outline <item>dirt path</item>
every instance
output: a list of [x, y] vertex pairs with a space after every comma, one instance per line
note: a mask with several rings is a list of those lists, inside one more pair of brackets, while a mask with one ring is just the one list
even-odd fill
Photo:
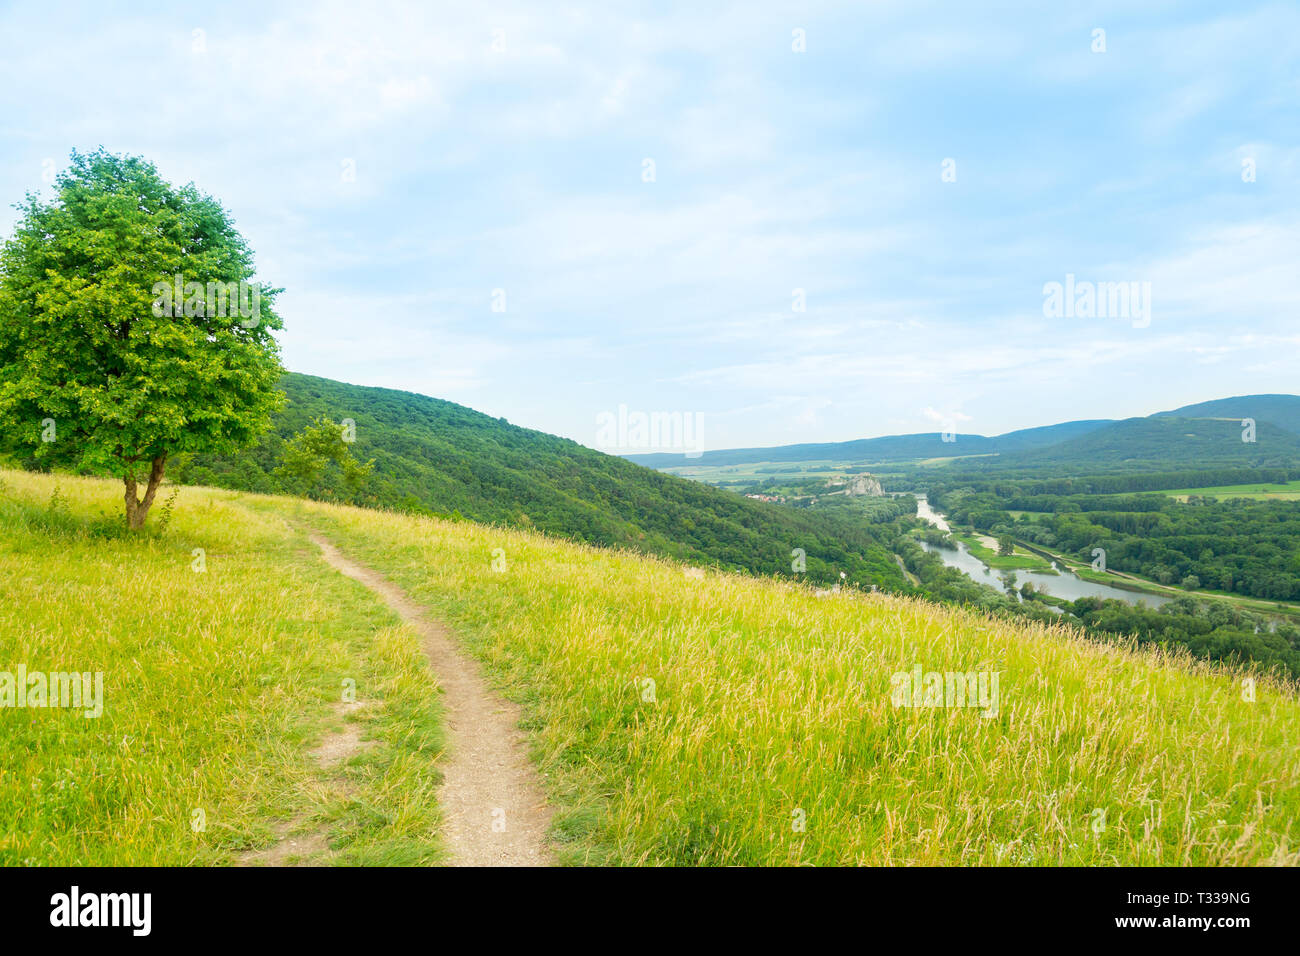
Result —
[[[323, 865], [331, 855], [327, 829], [324, 825], [312, 826], [308, 814], [301, 815], [277, 827], [275, 843], [268, 847], [241, 852], [234, 858], [238, 866], [266, 866], [270, 867]], [[332, 708], [341, 726], [328, 732], [317, 747], [308, 753], [323, 770], [335, 770], [352, 758], [373, 746], [375, 742], [362, 740], [362, 730], [360, 724], [345, 721], [349, 714], [364, 709], [365, 704], [338, 702]], [[321, 784], [338, 794], [350, 795], [353, 787], [343, 776], [335, 775]]]
[[528, 758], [525, 738], [518, 728], [520, 708], [492, 693], [475, 661], [462, 652], [444, 627], [427, 619], [425, 610], [377, 572], [352, 562], [319, 534], [310, 535], [329, 565], [373, 590], [420, 635], [426, 656], [442, 690], [448, 730], [448, 748], [441, 767], [445, 778], [439, 797], [446, 822], [445, 837], [453, 866], [548, 866], [555, 861], [546, 834], [551, 816], [536, 772]]

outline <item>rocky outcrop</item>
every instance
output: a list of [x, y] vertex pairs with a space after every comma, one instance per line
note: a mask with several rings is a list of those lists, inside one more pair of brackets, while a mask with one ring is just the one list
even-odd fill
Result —
[[867, 474], [861, 474], [850, 477], [845, 493], [850, 496], [883, 496], [885, 492], [879, 481], [874, 476]]

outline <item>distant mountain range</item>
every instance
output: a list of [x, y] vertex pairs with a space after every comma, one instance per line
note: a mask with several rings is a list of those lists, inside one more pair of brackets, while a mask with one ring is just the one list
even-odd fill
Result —
[[828, 443], [811, 443], [780, 446], [710, 451], [688, 460], [680, 453], [632, 454], [624, 456], [636, 463], [656, 468], [672, 467], [684, 464], [724, 465], [763, 462], [795, 462], [825, 460], [841, 461], [856, 460], [867, 462], [900, 461], [959, 455], [998, 454], [1052, 445], [1111, 423], [1107, 420], [1071, 422], [1020, 430], [995, 437], [959, 433], [946, 443], [941, 432], [921, 433]]
[[[1271, 466], [1300, 463], [1300, 396], [1271, 394], [1226, 398], [1189, 405], [1143, 418], [1084, 420], [1018, 430], [994, 437], [960, 434], [948, 442], [937, 432], [844, 441], [710, 451], [688, 460], [681, 454], [627, 454], [630, 461], [658, 469], [684, 466], [716, 466], [774, 462], [787, 463], [825, 460], [869, 464], [913, 462], [960, 456], [961, 467], [998, 470], [1015, 467], [1037, 468], [1046, 464], [1123, 466], [1127, 465], [1184, 466], [1200, 463]], [[1255, 421], [1255, 442], [1243, 441], [1242, 419]], [[978, 459], [964, 456], [996, 456]]]

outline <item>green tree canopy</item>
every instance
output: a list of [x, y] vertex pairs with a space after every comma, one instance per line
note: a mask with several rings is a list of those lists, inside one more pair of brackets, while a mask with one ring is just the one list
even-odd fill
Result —
[[350, 495], [357, 494], [371, 474], [374, 464], [373, 458], [361, 465], [353, 456], [350, 447], [351, 424], [347, 422], [338, 424], [323, 416], [318, 418], [284, 443], [279, 466], [273, 471], [282, 489], [301, 495], [317, 496], [319, 481], [331, 461], [338, 466], [343, 486]]
[[[253, 255], [221, 203], [190, 185], [178, 189], [165, 182], [151, 163], [139, 158], [113, 155], [101, 149], [87, 154], [73, 152], [70, 166], [55, 179], [56, 198], [47, 203], [31, 192], [17, 207], [22, 214], [14, 234], [0, 251], [0, 416], [6, 423], [0, 441], [36, 462], [119, 476], [124, 480], [127, 525], [143, 526], [170, 454], [195, 452], [233, 452], [255, 443], [284, 399], [276, 386], [282, 370], [273, 330], [283, 327], [272, 306], [278, 289], [260, 289], [254, 282]], [[144, 498], [136, 498], [139, 483], [145, 483]]]

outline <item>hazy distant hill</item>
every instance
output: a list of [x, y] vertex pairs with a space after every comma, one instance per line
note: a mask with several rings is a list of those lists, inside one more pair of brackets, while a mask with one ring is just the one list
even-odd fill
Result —
[[991, 466], [1000, 469], [1024, 465], [1051, 464], [1075, 472], [1102, 465], [1161, 469], [1176, 466], [1231, 465], [1255, 467], [1287, 466], [1300, 462], [1300, 437], [1266, 421], [1257, 421], [1254, 443], [1243, 441], [1243, 430], [1238, 419], [1190, 418], [1162, 415], [1115, 422], [1065, 442], [1004, 456]]
[[687, 459], [681, 454], [657, 453], [625, 456], [630, 460], [649, 467], [664, 468], [685, 464], [700, 465], [727, 465], [760, 462], [791, 462], [824, 460], [872, 462], [902, 461], [960, 455], [1001, 454], [1058, 443], [1107, 424], [1108, 419], [1070, 422], [1019, 430], [995, 437], [959, 434], [950, 442], [945, 442], [941, 432], [925, 433], [828, 443], [816, 443], [705, 452], [697, 458]]
[[[1122, 420], [1083, 420], [1020, 430], [993, 437], [959, 434], [953, 442], [943, 442], [940, 433], [903, 435], [839, 442], [710, 451], [690, 460], [679, 454], [628, 455], [629, 460], [658, 469], [684, 465], [729, 465], [761, 462], [846, 461], [867, 463], [912, 461], [961, 456], [955, 467], [984, 471], [1030, 468], [1036, 471], [1055, 464], [1074, 472], [1095, 464], [1100, 470], [1207, 465], [1268, 466], [1300, 465], [1300, 395], [1253, 395], [1208, 401], [1141, 418]], [[1256, 421], [1256, 442], [1242, 442], [1241, 420], [1248, 417]]]
[[1300, 396], [1281, 394], [1262, 394], [1227, 398], [1199, 403], [1160, 413], [1152, 417], [1215, 418], [1225, 418], [1239, 421], [1246, 418], [1252, 418], [1257, 422], [1267, 422], [1291, 433], [1300, 434]]

